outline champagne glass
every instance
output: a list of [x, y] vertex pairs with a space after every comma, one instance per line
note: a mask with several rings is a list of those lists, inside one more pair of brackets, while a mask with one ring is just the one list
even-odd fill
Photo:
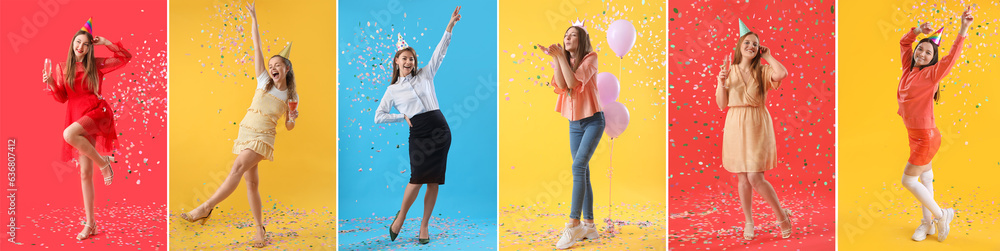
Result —
[[[44, 60], [43, 73], [43, 77], [47, 79], [51, 79], [52, 77], [52, 68], [51, 64], [52, 64], [51, 60], [49, 58], [45, 58]], [[46, 82], [45, 89], [43, 90], [49, 90], [50, 88], [48, 82]]]
[[[289, 99], [287, 102], [289, 109], [289, 113], [290, 115], [293, 111], [297, 111], [297, 107], [298, 101], [297, 99]], [[294, 119], [290, 118], [289, 118], [288, 122], [295, 122]]]

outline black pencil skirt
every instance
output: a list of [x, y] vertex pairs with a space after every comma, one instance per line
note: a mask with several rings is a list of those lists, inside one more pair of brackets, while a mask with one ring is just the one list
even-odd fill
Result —
[[410, 121], [412, 125], [409, 130], [409, 151], [410, 157], [411, 175], [409, 183], [414, 184], [421, 184], [436, 183], [442, 185], [445, 183], [445, 178], [447, 158], [451, 143], [451, 132], [446, 120], [440, 110], [435, 110], [415, 115]]

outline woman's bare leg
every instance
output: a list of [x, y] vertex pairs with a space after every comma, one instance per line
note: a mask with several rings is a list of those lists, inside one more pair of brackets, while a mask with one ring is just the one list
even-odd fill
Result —
[[753, 193], [753, 189], [746, 173], [737, 173], [738, 181], [738, 191], [740, 199], [741, 208], [745, 217], [745, 223], [753, 223], [752, 210]]
[[432, 214], [438, 193], [439, 189], [439, 184], [435, 183], [427, 183], [427, 189], [425, 193], [424, 212], [420, 227], [419, 238], [428, 239], [429, 237], [429, 222], [432, 216]]
[[418, 194], [422, 184], [414, 184], [410, 183], [412, 184], [408, 184], [404, 192], [404, 195], [401, 207], [399, 213], [399, 215], [395, 217], [397, 219], [392, 225], [393, 232], [399, 233], [405, 219], [408, 211], [414, 202]]
[[264, 226], [262, 222], [262, 205], [259, 190], [259, 182], [258, 165], [255, 164], [243, 174], [244, 179], [246, 182], [248, 201], [257, 227], [257, 237], [258, 241], [263, 241], [265, 238]]
[[790, 229], [792, 224], [788, 221], [788, 217], [783, 211], [779, 200], [773, 187], [764, 177], [764, 172], [751, 172], [746, 174], [751, 185], [758, 194], [760, 194], [771, 207], [775, 214], [776, 220], [781, 222], [781, 229]]
[[[76, 149], [77, 149], [81, 156], [86, 156], [100, 167], [104, 167], [109, 164], [102, 155], [99, 154], [94, 145], [86, 136], [89, 136], [83, 126], [76, 122], [71, 124], [71, 125], [64, 129], [63, 136], [65, 141]], [[102, 169], [101, 172], [106, 177], [111, 175], [111, 170], [106, 170]]]
[[213, 195], [202, 204], [188, 213], [191, 216], [196, 219], [205, 216], [209, 211], [228, 197], [237, 187], [241, 178], [245, 172], [258, 164], [264, 157], [253, 151], [246, 149], [241, 152], [236, 159], [229, 174]]
[[[81, 181], [81, 185], [83, 196], [86, 224], [90, 226], [95, 226], [96, 221], [94, 214], [94, 205], [95, 197], [93, 179], [93, 163], [88, 157], [81, 154], [78, 158], [78, 162], [80, 167]], [[90, 233], [87, 231], [90, 231], [88, 227], [84, 227], [81, 233]]]

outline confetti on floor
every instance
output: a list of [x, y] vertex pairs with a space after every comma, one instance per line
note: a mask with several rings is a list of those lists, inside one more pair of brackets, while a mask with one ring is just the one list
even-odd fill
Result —
[[817, 196], [804, 192], [795, 193], [775, 187], [778, 197], [784, 207], [792, 212], [791, 218], [794, 229], [790, 238], [782, 240], [772, 208], [756, 193], [752, 209], [756, 238], [750, 241], [743, 240], [744, 217], [736, 188], [723, 185], [699, 192], [671, 196], [670, 213], [670, 249], [675, 250], [727, 250], [767, 248], [767, 250], [834, 250], [835, 232], [835, 213], [833, 193], [827, 193]]
[[390, 241], [387, 227], [392, 221], [394, 217], [374, 217], [368, 218], [340, 219], [340, 250], [490, 250], [494, 250], [497, 244], [496, 233], [497, 226], [495, 219], [472, 219], [466, 218], [432, 217], [429, 227], [431, 242], [425, 245], [421, 245], [417, 243], [421, 218], [407, 218], [396, 240]]
[[[609, 207], [605, 206], [595, 205], [595, 222], [600, 233], [600, 239], [579, 241], [573, 246], [573, 250], [612, 250], [645, 249], [662, 250], [665, 242], [664, 205], [659, 203], [653, 204], [616, 204], [614, 208], [614, 215], [611, 220], [616, 222], [614, 237], [608, 234], [607, 218]], [[514, 250], [555, 249], [555, 245], [568, 219], [569, 206], [563, 203], [552, 205], [509, 205], [500, 209], [501, 235], [501, 243], [500, 248], [506, 250]]]
[[[334, 210], [329, 208], [315, 209], [294, 208], [290, 205], [271, 200], [262, 202], [264, 223], [267, 231], [268, 247], [273, 249], [298, 250], [332, 249], [336, 246], [335, 214]], [[255, 250], [250, 245], [256, 232], [253, 218], [249, 210], [234, 211], [217, 207], [205, 225], [186, 222], [178, 216], [186, 211], [171, 211], [169, 216], [170, 226], [170, 244], [172, 250]]]
[[[38, 214], [30, 214], [24, 217], [32, 225], [20, 227], [22, 236], [18, 236], [20, 241], [19, 246], [27, 247], [54, 248], [62, 247], [106, 249], [127, 249], [166, 250], [166, 238], [165, 233], [166, 223], [162, 216], [166, 213], [166, 205], [161, 203], [141, 204], [133, 204], [123, 200], [118, 202], [106, 204], [98, 202], [95, 206], [95, 215], [97, 227], [97, 234], [88, 239], [77, 241], [75, 236], [83, 230], [84, 212], [82, 207], [70, 207], [35, 209], [24, 211]], [[27, 229], [32, 231], [23, 231]]]

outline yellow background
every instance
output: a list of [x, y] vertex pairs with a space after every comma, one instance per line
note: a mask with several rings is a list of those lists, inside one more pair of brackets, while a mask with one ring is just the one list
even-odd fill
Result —
[[[219, 44], [227, 36], [246, 36], [239, 45], [247, 52], [251, 52], [250, 19], [224, 22], [218, 11], [243, 11], [244, 2], [202, 1], [176, 1], [170, 1], [170, 87], [170, 180], [171, 248], [188, 248], [201, 241], [202, 247], [215, 241], [225, 244], [234, 241], [249, 241], [252, 228], [244, 228], [244, 239], [233, 240], [206, 234], [191, 242], [174, 242], [179, 236], [189, 238], [196, 234], [190, 231], [207, 231], [219, 217], [227, 217], [225, 213], [213, 216], [204, 229], [176, 220], [176, 214], [189, 210], [209, 197], [228, 173], [236, 157], [232, 152], [233, 141], [237, 136], [238, 126], [251, 102], [256, 83], [251, 53], [247, 64], [234, 64], [233, 55], [220, 55]], [[294, 245], [318, 247], [335, 245], [336, 180], [335, 137], [336, 4], [332, 1], [299, 2], [258, 0], [256, 5], [265, 59], [277, 54], [289, 40], [293, 42], [290, 58], [296, 75], [297, 89], [301, 102], [298, 108], [300, 114], [295, 128], [290, 132], [279, 122], [273, 162], [265, 160], [259, 163], [260, 191], [265, 210], [271, 210], [279, 202], [278, 208], [329, 212], [328, 216], [316, 213], [308, 222], [324, 225], [307, 227], [323, 232], [301, 233]], [[232, 212], [233, 221], [252, 223], [245, 188], [242, 180], [241, 185], [217, 208]], [[221, 32], [224, 23], [243, 23], [246, 32]], [[312, 235], [329, 237], [316, 238]]]
[[946, 3], [944, 8], [932, 9], [932, 4], [909, 1], [841, 1], [840, 7], [839, 94], [839, 209], [838, 242], [841, 250], [870, 250], [891, 249], [914, 250], [996, 250], [1000, 245], [1000, 227], [997, 223], [1000, 192], [1000, 156], [996, 152], [999, 136], [995, 127], [1000, 121], [1000, 109], [988, 99], [1000, 97], [994, 69], [998, 64], [997, 47], [1000, 41], [994, 23], [1000, 7], [980, 5], [965, 45], [962, 59], [941, 83], [943, 90], [940, 104], [934, 106], [936, 123], [942, 134], [942, 146], [933, 161], [935, 180], [935, 200], [943, 207], [954, 207], [958, 212], [948, 239], [941, 243], [934, 234], [920, 243], [909, 240], [921, 217], [917, 201], [900, 183], [909, 152], [905, 127], [896, 112], [895, 90], [902, 75], [898, 43], [903, 34], [920, 22], [929, 21], [936, 27], [945, 27], [940, 56], [948, 54], [960, 27], [958, 17], [965, 8], [957, 2]]
[[[655, 246], [663, 247], [665, 243], [665, 153], [666, 113], [664, 103], [666, 66], [662, 63], [665, 59], [665, 19], [663, 2], [651, 1], [618, 1], [611, 4], [600, 1], [501, 1], [500, 6], [499, 62], [500, 80], [499, 122], [500, 180], [499, 204], [502, 212], [514, 204], [531, 207], [529, 215], [540, 213], [563, 214], [567, 216], [541, 216], [536, 223], [544, 225], [518, 226], [514, 219], [521, 216], [501, 217], [501, 248], [530, 248], [532, 244], [547, 248], [555, 243], [557, 235], [543, 236], [539, 243], [522, 242], [523, 237], [506, 231], [546, 231], [544, 224], [556, 226], [552, 231], [559, 231], [568, 218], [572, 183], [568, 120], [554, 111], [557, 95], [545, 83], [550, 81], [553, 72], [549, 65], [550, 57], [542, 61], [529, 54], [540, 52], [532, 45], [560, 43], [571, 20], [584, 19], [594, 48], [598, 52], [599, 72], [611, 72], [619, 79], [621, 90], [618, 100], [630, 110], [630, 123], [624, 133], [614, 140], [613, 204], [640, 204], [651, 208], [632, 210], [617, 206], [613, 219], [648, 220], [660, 223], [657, 227], [644, 229], [648, 236], [622, 235], [633, 240], [619, 245]], [[594, 192], [595, 217], [599, 222], [608, 217], [609, 189], [608, 169], [611, 162], [610, 137], [604, 135], [591, 161], [591, 180]], [[638, 31], [636, 44], [621, 62], [607, 44], [605, 26], [620, 17], [601, 16], [603, 11], [609, 16], [622, 12]], [[650, 27], [643, 29], [639, 25], [646, 20]], [[603, 27], [594, 27], [595, 22]]]

